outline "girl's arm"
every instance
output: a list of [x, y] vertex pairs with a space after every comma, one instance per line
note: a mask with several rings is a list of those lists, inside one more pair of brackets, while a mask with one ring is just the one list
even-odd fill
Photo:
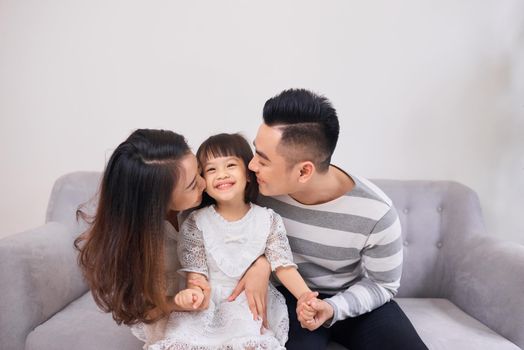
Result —
[[276, 275], [281, 282], [293, 295], [296, 299], [300, 299], [301, 296], [305, 293], [311, 292], [310, 288], [308, 287], [303, 279], [298, 272], [296, 268], [292, 266], [286, 267], [278, 267], [275, 272]]
[[[196, 310], [201, 310], [206, 309], [209, 305], [211, 290], [210, 286], [205, 276], [201, 274], [195, 273], [187, 273], [187, 284], [188, 288], [194, 289], [203, 292], [204, 298], [201, 304]], [[167, 296], [166, 299], [166, 304], [167, 308], [164, 313], [159, 306], [152, 309], [148, 312], [147, 319], [150, 320], [155, 320], [160, 318], [174, 311], [195, 311], [195, 309], [191, 307], [184, 307], [180, 305], [175, 302], [175, 297], [171, 297]]]
[[210, 294], [210, 287], [207, 280], [208, 270], [203, 235], [196, 223], [194, 212], [189, 215], [182, 225], [179, 239], [177, 252], [181, 266], [178, 272], [186, 274], [186, 288], [178, 293], [174, 299], [175, 303], [185, 311], [198, 309], [199, 310], [207, 308], [209, 304]]
[[156, 321], [161, 318], [170, 314], [171, 312], [176, 311], [183, 311], [178, 309], [180, 308], [175, 304], [174, 299], [173, 297], [166, 297], [166, 304], [167, 308], [166, 310], [162, 310], [161, 308], [157, 306], [152, 309], [148, 311], [146, 318], [148, 320], [152, 321]]
[[303, 279], [297, 270], [297, 266], [293, 261], [293, 257], [282, 219], [278, 214], [271, 212], [272, 216], [272, 222], [269, 236], [266, 245], [265, 255], [266, 255], [276, 276], [283, 284], [297, 299], [297, 306], [300, 310], [297, 309], [297, 313], [300, 318], [304, 319], [304, 322], [310, 323], [316, 313], [309, 304], [310, 301], [318, 296], [318, 292], [312, 292]]

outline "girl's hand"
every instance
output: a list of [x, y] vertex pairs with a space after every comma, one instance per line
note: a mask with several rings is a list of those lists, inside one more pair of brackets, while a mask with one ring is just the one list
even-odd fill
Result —
[[297, 303], [296, 314], [297, 312], [297, 317], [301, 322], [301, 324], [310, 324], [314, 322], [314, 318], [317, 314], [317, 312], [311, 305], [311, 300], [317, 300], [318, 292], [309, 291], [304, 293], [298, 298]]
[[181, 291], [175, 295], [174, 300], [175, 304], [179, 307], [185, 310], [196, 310], [202, 303], [204, 299], [204, 294], [202, 290], [198, 289], [189, 288]]
[[316, 320], [314, 320], [317, 315], [317, 310], [314, 309], [311, 305], [311, 301], [315, 300], [316, 302], [320, 302], [320, 300], [315, 297], [303, 301], [299, 303], [297, 303], [297, 307], [296, 311], [297, 313], [297, 317], [301, 322], [301, 324], [308, 325], [312, 324]]
[[310, 305], [312, 300], [317, 299], [319, 292], [309, 291], [301, 294], [297, 301], [297, 305], [296, 310], [298, 316], [301, 316], [300, 315], [303, 310], [307, 310], [306, 312], [307, 314], [316, 313], [312, 307]]
[[211, 297], [211, 287], [207, 279], [203, 278], [194, 278], [196, 279], [191, 279], [187, 282], [194, 286], [198, 287], [203, 290], [202, 291], [204, 296], [204, 298], [202, 302], [198, 308], [198, 310], [203, 310], [208, 308], [210, 299]]
[[229, 297], [227, 301], [233, 301], [244, 291], [246, 295], [249, 307], [255, 320], [262, 316], [263, 326], [268, 328], [266, 306], [267, 292], [271, 270], [270, 265], [265, 256], [260, 256], [246, 272]]
[[327, 321], [333, 318], [334, 311], [330, 304], [320, 299], [315, 298], [305, 303], [311, 307], [315, 310], [316, 314], [311, 320], [307, 321], [302, 317], [302, 312], [298, 317], [302, 328], [305, 328], [311, 331], [315, 330], [321, 326]]

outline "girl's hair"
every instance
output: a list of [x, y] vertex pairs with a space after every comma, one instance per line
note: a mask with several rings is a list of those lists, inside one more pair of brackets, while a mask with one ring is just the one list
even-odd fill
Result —
[[[97, 209], [88, 230], [75, 240], [75, 247], [79, 252], [78, 261], [97, 304], [104, 312], [111, 312], [116, 323], [130, 325], [139, 322], [152, 322], [159, 318], [151, 319], [147, 314], [156, 307], [167, 315], [165, 271], [163, 250], [165, 237], [164, 228], [164, 221], [169, 210], [173, 191], [179, 179], [180, 169], [179, 160], [191, 152], [183, 136], [170, 131], [141, 129], [133, 132], [111, 155], [102, 178]], [[85, 217], [80, 211], [80, 216]]]
[[[256, 201], [258, 194], [258, 185], [255, 173], [248, 169], [248, 164], [253, 157], [253, 153], [248, 143], [244, 137], [237, 133], [233, 134], [222, 133], [210, 137], [201, 144], [196, 155], [202, 170], [207, 160], [211, 158], [232, 156], [240, 158], [243, 162], [246, 170], [247, 185], [246, 186], [244, 199], [246, 203]], [[207, 206], [212, 204], [216, 204], [216, 201], [205, 192], [204, 191], [201, 207]]]

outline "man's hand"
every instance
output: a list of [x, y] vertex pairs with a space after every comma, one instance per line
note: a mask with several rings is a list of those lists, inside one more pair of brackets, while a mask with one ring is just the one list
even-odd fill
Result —
[[253, 315], [254, 319], [258, 319], [261, 315], [263, 322], [263, 326], [268, 329], [266, 308], [267, 292], [271, 270], [270, 265], [265, 256], [260, 256], [246, 272], [235, 288], [232, 293], [228, 298], [228, 301], [234, 301], [244, 290], [246, 295], [249, 307]]
[[196, 310], [202, 303], [204, 299], [204, 294], [202, 290], [198, 289], [189, 288], [183, 290], [179, 292], [175, 295], [174, 300], [175, 304], [182, 309], [187, 310]]
[[296, 310], [297, 314], [297, 318], [303, 322], [308, 324], [314, 322], [314, 318], [318, 312], [310, 306], [310, 301], [315, 300], [320, 300], [316, 298], [318, 296], [318, 292], [309, 291], [304, 293], [298, 298]]
[[[323, 300], [321, 300], [314, 298], [314, 299], [307, 301], [301, 310], [297, 306], [297, 315], [302, 327], [312, 331], [322, 326], [325, 322], [333, 317], [334, 311], [331, 305]], [[310, 306], [316, 313], [314, 317], [309, 321], [303, 316], [307, 316], [308, 312], [306, 312], [304, 307], [306, 305]]]

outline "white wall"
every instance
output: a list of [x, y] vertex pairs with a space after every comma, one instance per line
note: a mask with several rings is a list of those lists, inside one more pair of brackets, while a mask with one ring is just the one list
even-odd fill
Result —
[[524, 244], [524, 70], [524, 3], [518, 0], [344, 1], [196, 1], [188, 2], [160, 1], [0, 0], [0, 214], [0, 237], [42, 224], [53, 180], [64, 173], [79, 170], [102, 170], [113, 148], [137, 127], [166, 128], [185, 134], [194, 149], [209, 134], [225, 131], [242, 131], [249, 139], [254, 136], [265, 100], [286, 87], [307, 87], [328, 96], [340, 113], [342, 132], [335, 160], [351, 172], [374, 178], [423, 179], [449, 179], [462, 182], [478, 191], [490, 233]]

